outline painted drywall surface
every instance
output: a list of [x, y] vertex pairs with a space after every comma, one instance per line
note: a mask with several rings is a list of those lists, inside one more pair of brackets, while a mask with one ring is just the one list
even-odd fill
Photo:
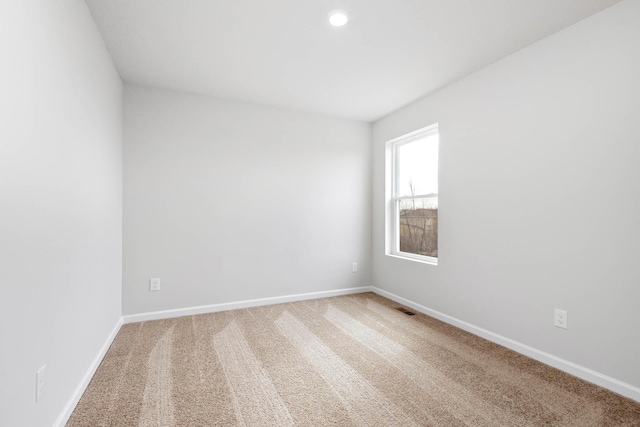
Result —
[[[364, 286], [370, 285], [370, 181], [371, 125], [230, 102], [172, 91], [125, 85], [124, 154], [124, 259], [123, 312], [129, 314]], [[161, 278], [161, 292], [149, 292], [149, 278]], [[352, 262], [359, 262], [359, 272], [352, 273]]]
[[[454, 317], [640, 387], [640, 342], [637, 338], [640, 269], [637, 258], [640, 253], [640, 121], [637, 116], [640, 109], [640, 1], [625, 1], [523, 50], [397, 112], [374, 124], [373, 182], [373, 228], [372, 279], [374, 285]], [[441, 134], [440, 145], [439, 266], [432, 266], [385, 256], [384, 242], [385, 180], [385, 141], [438, 121]], [[553, 327], [553, 308], [568, 310], [568, 331]]]
[[[122, 84], [86, 6], [82, 0], [2, 1], [0, 8], [0, 181], [0, 426], [50, 427], [60, 415], [121, 315], [122, 131]], [[36, 370], [47, 364], [45, 394], [40, 402], [35, 403]]]

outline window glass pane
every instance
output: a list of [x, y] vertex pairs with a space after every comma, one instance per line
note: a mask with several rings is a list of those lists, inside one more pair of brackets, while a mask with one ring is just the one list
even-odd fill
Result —
[[397, 163], [396, 186], [396, 196], [399, 197], [421, 195], [438, 194], [438, 135], [434, 134], [430, 136], [408, 143], [400, 145], [396, 148]]
[[397, 204], [399, 223], [399, 251], [404, 252], [438, 258], [438, 200], [436, 196], [431, 198], [419, 198], [398, 200]]

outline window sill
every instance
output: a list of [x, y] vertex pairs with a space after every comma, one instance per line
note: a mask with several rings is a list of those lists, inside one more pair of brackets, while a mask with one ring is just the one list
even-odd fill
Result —
[[394, 258], [411, 261], [420, 263], [424, 264], [438, 266], [438, 258], [427, 257], [423, 256], [411, 256], [406, 254], [392, 253], [387, 253], [384, 255]]

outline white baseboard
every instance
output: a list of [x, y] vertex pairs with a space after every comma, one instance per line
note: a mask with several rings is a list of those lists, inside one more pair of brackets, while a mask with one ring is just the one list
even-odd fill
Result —
[[105, 355], [123, 324], [122, 317], [120, 317], [113, 329], [100, 349], [98, 353], [90, 365], [88, 369], [66, 405], [64, 409], [55, 422], [53, 427], [64, 427], [74, 410]]
[[291, 302], [329, 297], [353, 294], [373, 291], [372, 287], [366, 285], [365, 287], [351, 288], [291, 295], [265, 298], [241, 301], [192, 307], [151, 312], [123, 316], [123, 322], [125, 324], [145, 321], [171, 318], [224, 311]]
[[371, 287], [371, 291], [422, 313], [430, 316], [488, 340], [503, 346], [582, 379], [634, 400], [640, 402], [640, 388], [629, 384], [545, 352], [505, 337], [455, 318], [376, 287]]

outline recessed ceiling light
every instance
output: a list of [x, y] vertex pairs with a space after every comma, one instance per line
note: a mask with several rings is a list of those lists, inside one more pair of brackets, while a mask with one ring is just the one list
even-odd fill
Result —
[[340, 27], [346, 24], [349, 20], [349, 18], [345, 11], [341, 10], [334, 10], [329, 13], [328, 18], [331, 25], [338, 27]]

